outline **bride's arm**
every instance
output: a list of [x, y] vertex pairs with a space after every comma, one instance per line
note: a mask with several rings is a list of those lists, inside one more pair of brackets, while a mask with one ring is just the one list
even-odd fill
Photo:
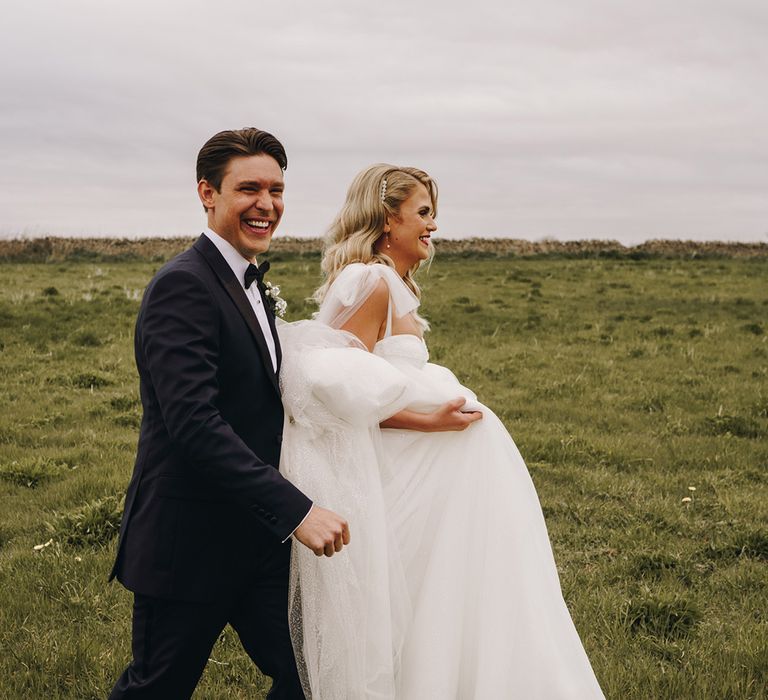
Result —
[[389, 304], [389, 291], [385, 281], [380, 279], [375, 289], [341, 328], [341, 329], [352, 333], [365, 344], [368, 350], [372, 352], [373, 348], [384, 332]]
[[482, 418], [482, 413], [478, 412], [465, 413], [460, 410], [467, 400], [463, 397], [449, 401], [436, 410], [430, 413], [421, 413], [406, 409], [381, 422], [379, 427], [386, 428], [405, 429], [425, 432], [458, 431], [464, 430], [472, 423]]
[[[482, 418], [482, 414], [478, 412], [465, 413], [460, 410], [466, 400], [462, 398], [458, 398], [445, 404], [432, 413], [421, 413], [406, 409], [380, 423], [380, 427], [414, 430], [424, 432], [457, 431], [463, 430], [472, 423]], [[383, 279], [378, 282], [376, 289], [343, 326], [341, 329], [352, 333], [363, 342], [369, 351], [373, 351], [374, 346], [383, 334], [389, 307], [389, 288]]]

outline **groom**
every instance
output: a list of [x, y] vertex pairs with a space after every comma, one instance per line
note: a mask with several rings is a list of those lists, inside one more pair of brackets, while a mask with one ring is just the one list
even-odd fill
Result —
[[339, 516], [314, 504], [278, 472], [283, 414], [278, 382], [281, 353], [273, 316], [255, 257], [267, 251], [282, 214], [286, 154], [280, 142], [269, 133], [250, 128], [218, 133], [203, 146], [197, 160], [198, 193], [207, 214], [208, 228], [192, 247], [161, 268], [146, 289], [135, 327], [135, 352], [144, 412], [133, 475], [127, 490], [118, 551], [112, 574], [134, 593], [132, 646], [133, 660], [117, 682], [109, 698], [190, 698], [215, 642], [227, 623], [232, 625], [253, 662], [274, 681], [268, 698], [303, 699], [288, 629], [287, 594], [291, 535], [318, 555], [330, 556], [350, 541], [347, 523]]

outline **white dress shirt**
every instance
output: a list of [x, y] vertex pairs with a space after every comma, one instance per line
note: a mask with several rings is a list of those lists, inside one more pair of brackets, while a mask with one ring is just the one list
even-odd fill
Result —
[[227, 262], [245, 293], [253, 309], [270, 353], [274, 372], [277, 372], [277, 361], [275, 341], [267, 317], [268, 312], [265, 308], [256, 283], [250, 285], [249, 289], [245, 289], [244, 276], [250, 262], [245, 258], [227, 241], [218, 234], [210, 229], [205, 229], [204, 233], [217, 248]]

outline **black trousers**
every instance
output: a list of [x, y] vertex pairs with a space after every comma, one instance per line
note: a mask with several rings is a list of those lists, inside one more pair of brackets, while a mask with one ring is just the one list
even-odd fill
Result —
[[212, 648], [227, 623], [235, 629], [246, 652], [261, 671], [273, 679], [273, 685], [267, 697], [271, 700], [304, 700], [294, 658], [288, 627], [287, 610], [288, 553], [291, 547], [281, 547], [280, 561], [243, 584], [229, 599], [210, 603], [198, 603], [164, 600], [138, 594], [134, 595], [132, 646], [133, 660], [118, 680], [110, 696], [109, 700], [185, 700], [191, 697], [207, 662]]

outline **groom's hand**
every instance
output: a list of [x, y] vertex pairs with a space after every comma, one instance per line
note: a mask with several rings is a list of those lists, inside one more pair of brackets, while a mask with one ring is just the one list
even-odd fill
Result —
[[350, 534], [347, 521], [332, 511], [313, 505], [309, 514], [301, 525], [294, 532], [295, 538], [302, 544], [309, 548], [318, 556], [330, 556], [339, 551], [350, 542]]

